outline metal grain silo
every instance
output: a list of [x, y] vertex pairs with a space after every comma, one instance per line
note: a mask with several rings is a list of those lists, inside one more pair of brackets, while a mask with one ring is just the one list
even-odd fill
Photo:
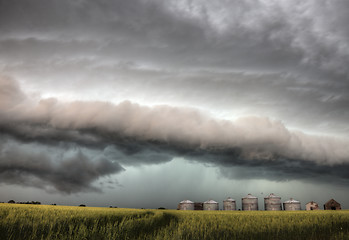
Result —
[[283, 203], [283, 206], [284, 210], [301, 210], [301, 205], [300, 201], [294, 200], [293, 198], [289, 198], [291, 199], [286, 201]]
[[194, 202], [193, 202], [189, 200], [184, 200], [180, 202], [179, 205], [179, 210], [194, 210]]
[[227, 199], [223, 201], [223, 210], [236, 210], [236, 204], [235, 200], [230, 197], [227, 198]]
[[242, 198], [242, 210], [248, 211], [253, 210], [258, 210], [258, 198], [254, 196], [253, 196], [250, 194], [249, 193], [246, 197]]
[[219, 206], [218, 202], [217, 202], [213, 200], [207, 200], [209, 201], [205, 201], [203, 205], [203, 209], [206, 210], [219, 210]]
[[282, 210], [281, 199], [281, 197], [277, 196], [272, 193], [271, 194], [264, 198], [265, 210], [270, 211], [277, 211]]

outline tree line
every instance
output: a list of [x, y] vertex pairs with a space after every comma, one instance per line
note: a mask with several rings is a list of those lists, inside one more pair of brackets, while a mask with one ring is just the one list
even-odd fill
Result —
[[39, 205], [42, 203], [38, 201], [34, 201], [20, 202], [16, 202], [13, 200], [9, 200], [8, 203], [24, 204], [34, 204]]

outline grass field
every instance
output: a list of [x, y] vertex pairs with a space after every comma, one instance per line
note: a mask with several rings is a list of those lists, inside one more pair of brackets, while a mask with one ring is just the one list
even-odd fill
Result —
[[135, 239], [259, 239], [349, 239], [349, 210], [335, 211], [301, 211], [289, 212], [285, 211], [275, 212], [258, 211], [252, 212], [232, 211], [188, 211], [166, 210], [154, 210], [103, 208], [32, 205], [0, 204], [0, 239]]

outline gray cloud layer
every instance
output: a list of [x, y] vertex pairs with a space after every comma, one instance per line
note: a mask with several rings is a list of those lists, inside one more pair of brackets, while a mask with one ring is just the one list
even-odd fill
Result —
[[[183, 156], [187, 159], [219, 165], [224, 175], [230, 177], [240, 175], [231, 166], [249, 169], [249, 177], [276, 179], [308, 178], [339, 179], [344, 183], [348, 183], [348, 132], [349, 50], [348, 40], [349, 4], [347, 0], [265, 1], [260, 0], [212, 1], [162, 1], [158, 0], [110, 1], [43, 1], [0, 0], [0, 73], [18, 79], [25, 93], [15, 81], [0, 77], [0, 138], [17, 143], [18, 152], [26, 152], [25, 145], [36, 142], [43, 153], [42, 164], [49, 167], [45, 170], [67, 179], [62, 167], [50, 165], [54, 160], [45, 153], [47, 147], [86, 148], [79, 156], [69, 158], [92, 164], [88, 169], [96, 167], [101, 160], [86, 149], [93, 149], [115, 167], [112, 171], [101, 171], [86, 177], [86, 186], [80, 182], [75, 186], [65, 189], [34, 166], [22, 170], [28, 175], [63, 192], [71, 192], [92, 189], [92, 183], [100, 177], [121, 171], [117, 163], [133, 165], [169, 161], [175, 156]], [[21, 178], [19, 161], [13, 159], [13, 166], [5, 171]], [[319, 133], [312, 135], [292, 130], [291, 127]], [[9, 164], [8, 159], [1, 158], [3, 170]], [[342, 139], [325, 136], [320, 134], [341, 135]], [[38, 94], [26, 95], [36, 91], [46, 95], [42, 98]], [[32, 154], [24, 154], [32, 163]], [[161, 105], [152, 108], [144, 105]], [[245, 115], [256, 116], [236, 118]]]
[[22, 146], [4, 143], [0, 147], [0, 183], [15, 184], [40, 188], [52, 192], [60, 192], [69, 194], [74, 192], [89, 191], [100, 191], [100, 189], [91, 184], [103, 176], [118, 173], [124, 169], [119, 164], [104, 158], [100, 159], [91, 159], [80, 151], [72, 156], [64, 158], [57, 156], [53, 158], [52, 153], [42, 152], [37, 153], [31, 149], [26, 149]]
[[[4, 103], [0, 109], [0, 126], [2, 138], [11, 137], [22, 143], [36, 142], [42, 145], [53, 146], [64, 143], [101, 150], [104, 156], [126, 165], [159, 163], [170, 160], [177, 155], [200, 162], [221, 166], [225, 175], [231, 178], [232, 174], [225, 169], [234, 166], [247, 167], [259, 172], [255, 177], [283, 180], [292, 178], [331, 177], [340, 179], [344, 183], [348, 182], [349, 155], [348, 140], [322, 136], [311, 136], [298, 131], [290, 131], [279, 121], [256, 117], [247, 117], [231, 121], [216, 119], [194, 109], [165, 106], [147, 107], [126, 101], [117, 105], [105, 102], [62, 102], [56, 99], [43, 99], [37, 100], [25, 97], [16, 82], [4, 77], [0, 83], [2, 91], [0, 97]], [[4, 154], [1, 159], [1, 170], [4, 179], [14, 179], [12, 173], [29, 173], [47, 183], [53, 184], [59, 190], [66, 192], [87, 189], [92, 181], [103, 175], [120, 172], [122, 167], [108, 159], [92, 162], [81, 154], [69, 160], [62, 161], [60, 166], [53, 168], [49, 158], [21, 154], [13, 156]], [[81, 171], [83, 177], [71, 178], [76, 171]], [[63, 172], [65, 165], [75, 166], [71, 171]], [[36, 164], [35, 158], [41, 159], [43, 165]]]
[[238, 111], [242, 113], [264, 115], [283, 120], [290, 126], [321, 132], [328, 132], [347, 136], [349, 129], [346, 124], [348, 120], [348, 93], [349, 88], [347, 67], [349, 62], [348, 29], [348, 4], [346, 0], [268, 1], [173, 1], [111, 1], [34, 1], [30, 3], [15, 1], [1, 1], [0, 16], [0, 70], [24, 83], [26, 87], [55, 95], [68, 93], [78, 99], [90, 97], [98, 100], [102, 95], [105, 99], [115, 99], [115, 103], [127, 99], [138, 102], [146, 101], [155, 104], [175, 104], [214, 109], [221, 112]]
[[274, 154], [281, 155], [290, 158], [313, 161], [328, 165], [348, 162], [349, 152], [345, 147], [349, 142], [334, 138], [308, 135], [294, 131], [289, 131], [281, 122], [259, 117], [246, 117], [232, 121], [213, 119], [191, 108], [177, 108], [168, 106], [146, 107], [126, 101], [116, 105], [104, 102], [61, 102], [56, 99], [42, 99], [38, 103], [29, 98], [21, 99], [15, 97], [23, 95], [17, 85], [5, 79], [3, 84], [1, 99], [9, 103], [0, 109], [2, 116], [0, 120], [4, 130], [21, 138], [40, 138], [69, 140], [76, 141], [80, 139], [92, 142], [107, 141], [121, 141], [125, 138], [134, 139], [138, 141], [166, 143], [166, 144], [194, 149], [221, 149], [238, 147], [247, 150], [244, 156], [248, 159], [257, 159], [261, 158], [272, 159]]
[[[348, 78], [348, 41], [347, 18], [348, 4], [346, 0], [296, 1], [224, 1], [219, 3], [212, 1], [193, 2], [189, 1], [172, 1], [164, 3], [163, 1], [114, 1], [110, 2], [100, 1], [39, 1], [25, 3], [15, 0], [1, 2], [0, 23], [2, 52], [8, 58], [20, 56], [43, 58], [50, 55], [68, 57], [77, 56], [114, 57], [138, 61], [146, 61], [173, 66], [209, 66], [235, 68], [247, 68], [258, 69], [262, 68], [290, 70], [295, 67], [301, 70], [303, 65]], [[25, 55], [20, 53], [26, 51]]]

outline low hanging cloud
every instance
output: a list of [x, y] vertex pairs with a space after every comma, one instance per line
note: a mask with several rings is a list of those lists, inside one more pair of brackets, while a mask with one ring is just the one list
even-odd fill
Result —
[[154, 164], [170, 161], [173, 157], [180, 156], [200, 162], [213, 164], [220, 167], [224, 176], [232, 177], [232, 173], [226, 173], [230, 166], [245, 167], [259, 171], [259, 177], [280, 180], [307, 177], [332, 176], [348, 182], [349, 157], [348, 140], [331, 137], [307, 135], [299, 131], [290, 131], [279, 121], [258, 117], [246, 117], [232, 121], [213, 118], [195, 109], [166, 106], [147, 107], [126, 101], [119, 104], [104, 102], [89, 102], [85, 101], [65, 102], [54, 99], [37, 99], [26, 96], [17, 83], [9, 78], [0, 78], [0, 98], [4, 104], [0, 105], [0, 131], [2, 139], [13, 139], [24, 144], [33, 143], [54, 147], [60, 144], [71, 145], [103, 151], [107, 159], [91, 160], [81, 152], [74, 157], [56, 162], [45, 155], [36, 155], [16, 153], [18, 151], [1, 151], [0, 176], [4, 182], [23, 183], [30, 182], [29, 177], [50, 185], [60, 191], [68, 193], [85, 190], [96, 190], [90, 184], [102, 176], [119, 172], [123, 169], [116, 161], [124, 165], [147, 164]]
[[3, 144], [0, 148], [0, 183], [17, 184], [40, 188], [50, 192], [60, 192], [68, 194], [75, 192], [98, 191], [102, 191], [91, 184], [101, 177], [120, 172], [124, 170], [118, 163], [109, 160], [105, 158], [97, 159], [91, 159], [80, 151], [72, 156], [63, 158], [58, 156], [53, 157], [47, 153], [41, 152], [37, 153], [32, 150], [24, 150], [23, 147], [13, 146], [8, 146], [8, 144]]

